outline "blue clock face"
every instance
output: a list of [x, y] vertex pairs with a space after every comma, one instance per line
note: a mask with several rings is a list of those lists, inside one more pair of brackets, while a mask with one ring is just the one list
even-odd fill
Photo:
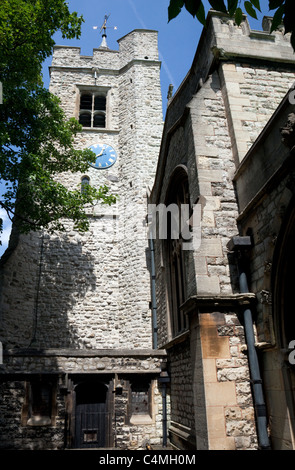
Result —
[[96, 154], [96, 160], [94, 164], [90, 164], [93, 168], [100, 169], [105, 169], [111, 167], [116, 162], [117, 158], [117, 154], [115, 150], [110, 145], [104, 144], [93, 144], [88, 148]]

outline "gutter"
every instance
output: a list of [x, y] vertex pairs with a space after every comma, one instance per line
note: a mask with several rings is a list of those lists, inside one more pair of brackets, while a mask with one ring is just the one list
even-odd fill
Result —
[[[243, 323], [247, 347], [249, 365], [253, 394], [255, 412], [256, 416], [257, 430], [259, 449], [264, 450], [271, 450], [267, 427], [267, 415], [263, 392], [262, 382], [257, 354], [255, 346], [255, 338], [254, 334], [252, 313], [250, 307], [245, 307], [243, 310]], [[235, 252], [238, 270], [240, 291], [242, 293], [249, 293], [246, 271], [247, 262], [246, 257], [246, 252], [252, 247], [251, 236], [243, 236], [245, 237], [236, 236], [231, 239], [228, 246], [230, 250]]]
[[150, 231], [150, 242], [151, 264], [151, 297], [152, 319], [152, 323], [153, 345], [153, 349], [157, 349], [158, 348], [157, 339], [157, 314], [156, 291], [156, 282], [155, 263], [154, 246], [154, 242], [152, 236], [152, 231]]

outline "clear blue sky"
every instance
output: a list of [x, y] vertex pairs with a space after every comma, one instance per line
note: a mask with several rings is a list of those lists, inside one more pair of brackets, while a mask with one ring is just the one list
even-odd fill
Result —
[[[107, 38], [108, 46], [112, 49], [118, 50], [117, 40], [134, 29], [140, 28], [158, 30], [158, 34], [160, 60], [162, 61], [161, 80], [164, 108], [166, 104], [166, 99], [169, 83], [173, 84], [176, 91], [191, 65], [203, 26], [187, 12], [184, 7], [180, 15], [168, 23], [168, 7], [171, 0], [82, 0], [68, 0], [70, 11], [76, 11], [83, 16], [85, 21], [82, 27], [82, 34], [80, 40], [63, 40], [60, 34], [55, 35], [56, 43], [62, 45], [80, 45], [82, 55], [93, 55], [93, 48], [99, 47], [101, 42], [100, 29], [106, 15], [110, 15], [108, 22]], [[51, 59], [44, 63], [44, 81], [47, 86], [49, 79], [48, 69]], [[251, 19], [251, 28], [256, 29], [261, 29], [262, 14], [258, 21]], [[268, 0], [260, 0], [264, 13], [268, 14], [267, 8]], [[204, 0], [206, 13], [210, 7], [209, 1]], [[98, 25], [98, 29], [92, 29]], [[116, 31], [112, 28], [117, 27]]]
[[[93, 55], [93, 48], [98, 48], [101, 42], [100, 28], [104, 20], [104, 15], [110, 15], [108, 22], [107, 39], [108, 45], [111, 49], [118, 50], [117, 40], [134, 29], [152, 29], [158, 31], [158, 42], [160, 59], [162, 63], [161, 72], [161, 82], [163, 102], [164, 118], [169, 84], [173, 84], [175, 92], [189, 70], [192, 63], [202, 29], [201, 24], [184, 9], [177, 18], [168, 23], [168, 7], [171, 0], [68, 0], [70, 11], [77, 11], [79, 15], [83, 15], [85, 21], [82, 27], [82, 34], [80, 40], [64, 40], [59, 33], [54, 37], [56, 44], [77, 46], [81, 47], [81, 55]], [[268, 0], [260, 0], [262, 13], [257, 20], [250, 20], [251, 28], [260, 30], [263, 15], [268, 13]], [[0, 212], [0, 217], [4, 218], [4, 232], [1, 237], [3, 244], [0, 248], [0, 257], [6, 248], [10, 229], [4, 213]], [[45, 61], [43, 69], [43, 78], [45, 86], [49, 86], [49, 75], [48, 68], [51, 63], [51, 57]], [[210, 7], [208, 1], [204, 0], [206, 13]], [[93, 30], [95, 26], [99, 27]]]

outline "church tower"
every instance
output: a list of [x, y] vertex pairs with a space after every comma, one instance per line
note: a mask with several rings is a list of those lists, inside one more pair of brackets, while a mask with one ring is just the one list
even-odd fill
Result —
[[[69, 221], [65, 221], [66, 232], [51, 235], [46, 232], [18, 236], [11, 241], [10, 254], [1, 263], [1, 339], [4, 351], [0, 372], [5, 421], [1, 434], [1, 445], [5, 448], [51, 449], [72, 448], [145, 448], [146, 444], [162, 445], [163, 441], [161, 373], [165, 363], [165, 352], [157, 350], [153, 338], [154, 331], [151, 284], [151, 254], [147, 233], [147, 194], [153, 183], [162, 133], [162, 105], [160, 85], [160, 63], [158, 59], [157, 32], [149, 30], [134, 30], [119, 40], [119, 50], [109, 50], [105, 35], [100, 47], [93, 50], [93, 56], [82, 56], [79, 47], [55, 46], [50, 71], [50, 91], [59, 97], [68, 118], [75, 117], [84, 127], [75, 139], [77, 149], [91, 148], [97, 155], [96, 163], [84, 174], [62, 174], [61, 179], [68, 188], [82, 188], [86, 183], [98, 187], [105, 184], [117, 198], [116, 205], [104, 207], [100, 204], [87, 208], [91, 228], [84, 234], [76, 232]], [[7, 411], [13, 400], [13, 412]]]

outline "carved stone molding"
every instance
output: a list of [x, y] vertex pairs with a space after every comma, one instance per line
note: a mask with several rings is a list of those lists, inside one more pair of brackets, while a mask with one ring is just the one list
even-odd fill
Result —
[[182, 311], [186, 314], [190, 314], [194, 313], [198, 309], [207, 309], [226, 308], [230, 307], [235, 308], [246, 306], [250, 306], [256, 302], [256, 297], [254, 293], [243, 293], [239, 294], [228, 294], [205, 295], [199, 294], [191, 297], [180, 307]]
[[272, 262], [270, 261], [265, 261], [264, 266], [264, 273], [266, 274], [270, 274], [271, 272], [272, 266]]
[[272, 301], [272, 297], [271, 292], [270, 292], [266, 290], [261, 290], [261, 291], [257, 293], [257, 297], [260, 303], [266, 305], [271, 305]]
[[290, 149], [290, 150], [294, 148], [295, 144], [295, 131], [294, 133], [295, 127], [295, 113], [291, 113], [288, 115], [288, 119], [284, 127], [283, 126], [280, 130], [282, 138], [282, 143]]

